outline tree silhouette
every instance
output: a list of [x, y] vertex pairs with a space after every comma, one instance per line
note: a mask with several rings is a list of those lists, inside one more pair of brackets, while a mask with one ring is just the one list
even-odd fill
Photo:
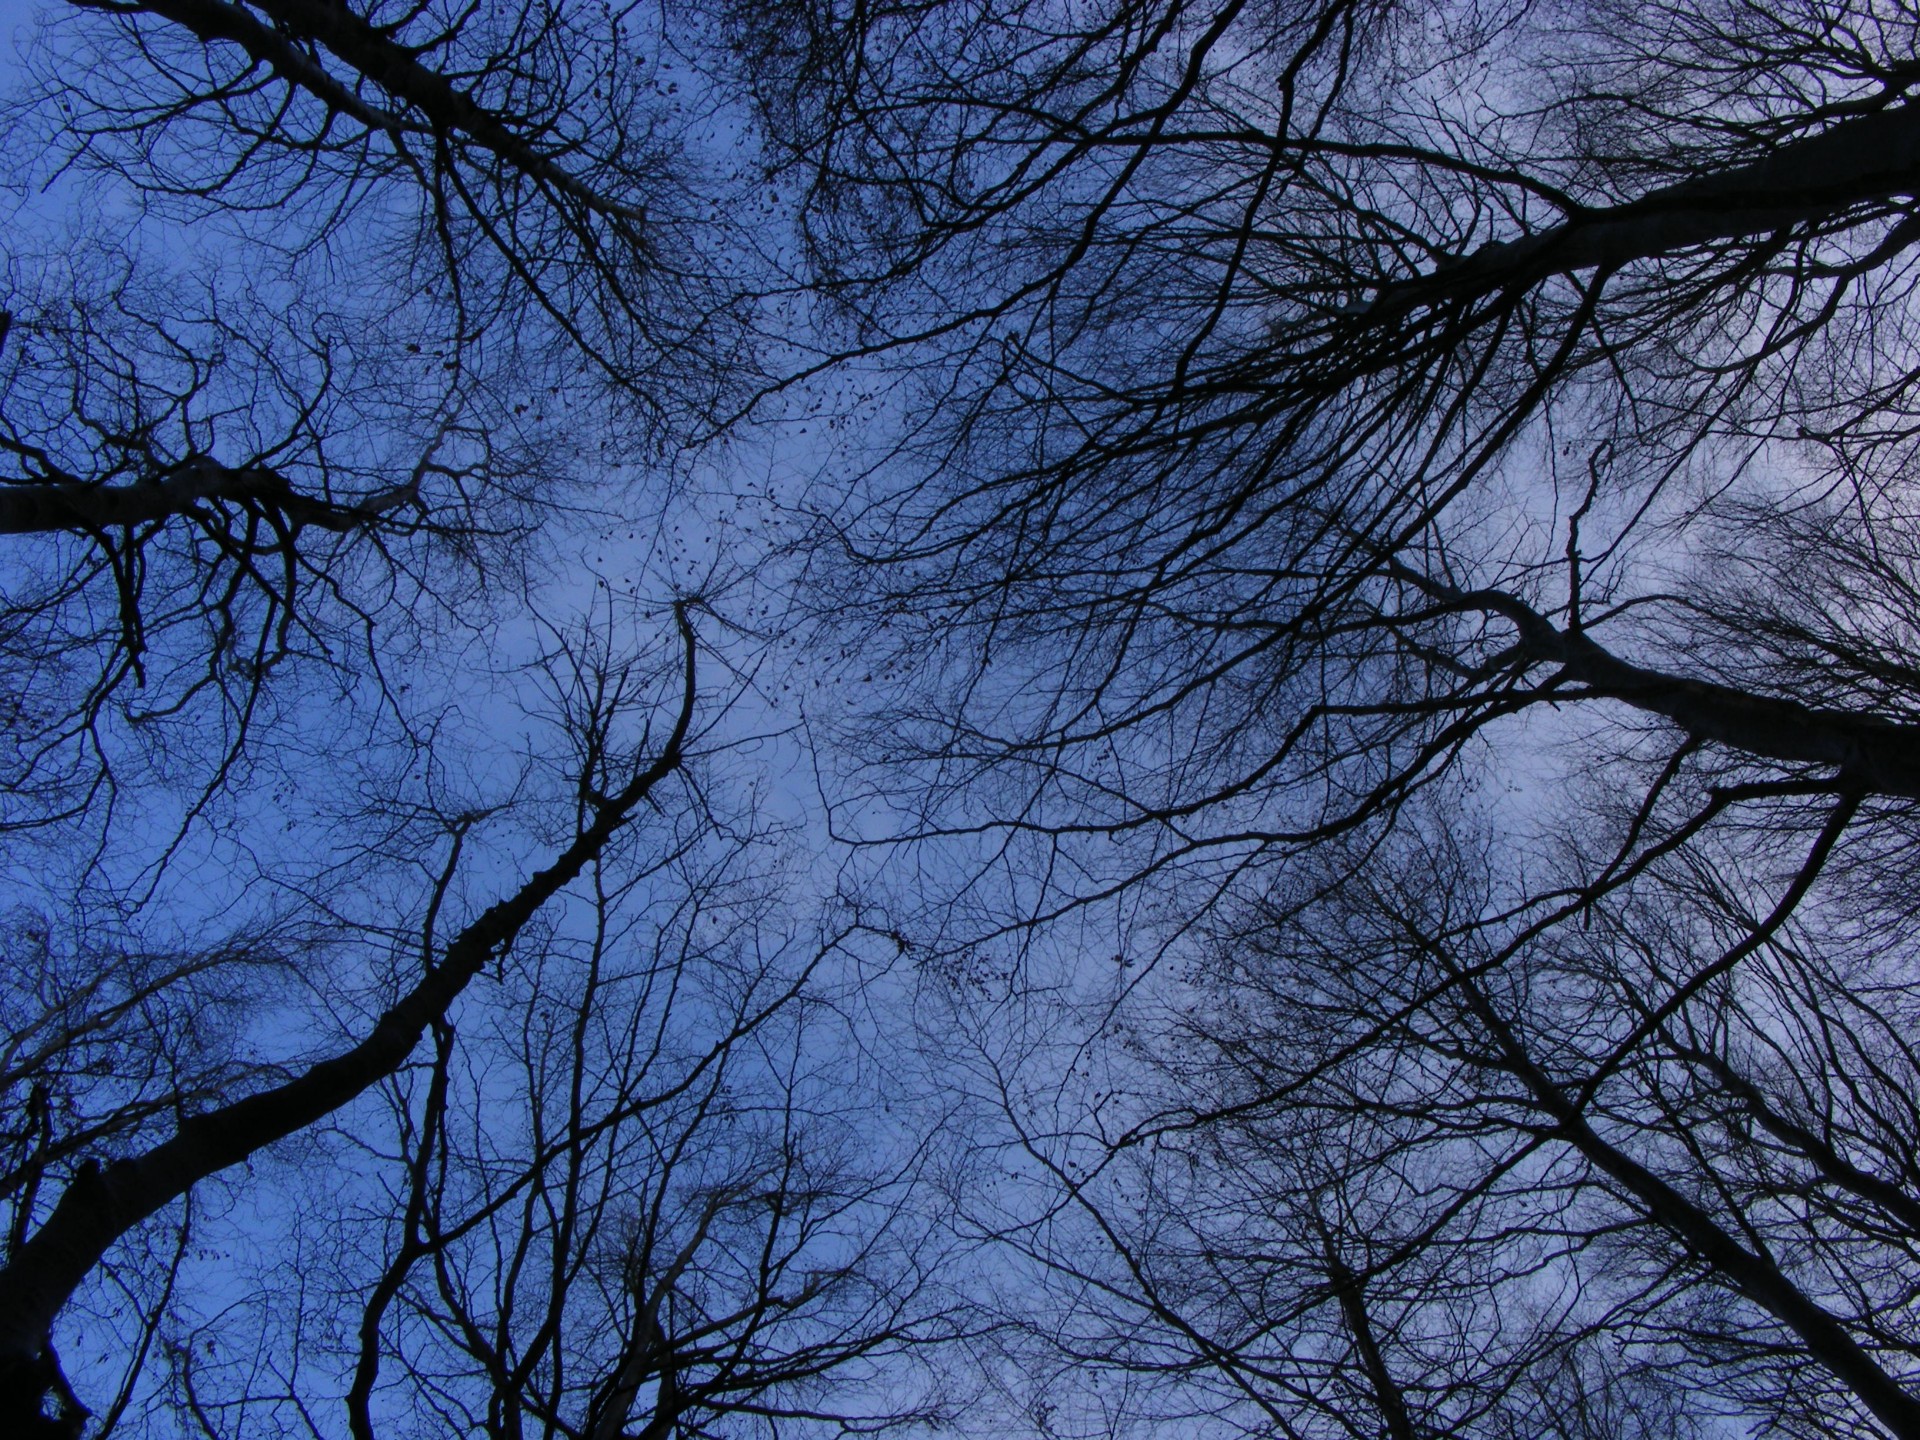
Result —
[[936, 847], [945, 901], [919, 900], [927, 946], [965, 1002], [999, 1017], [965, 1052], [987, 1066], [1022, 1163], [1052, 1177], [1024, 1233], [1073, 1303], [1057, 1322], [1075, 1359], [1191, 1386], [1197, 1413], [1259, 1433], [1539, 1434], [1588, 1393], [1594, 1434], [1671, 1413], [1671, 1395], [1782, 1433], [1917, 1433], [1902, 1222], [1912, 1087], [1897, 1027], [1914, 985], [1897, 869], [1915, 801], [1915, 545], [1910, 498], [1914, 33], [1909, 18], [1871, 6], [1226, 4], [759, 6], [735, 26], [768, 74], [762, 111], [784, 143], [828, 286], [902, 421], [848, 458], [861, 484], [816, 498], [818, 565], [843, 641], [898, 677], [860, 729], [845, 811], [908, 807], [898, 837]]

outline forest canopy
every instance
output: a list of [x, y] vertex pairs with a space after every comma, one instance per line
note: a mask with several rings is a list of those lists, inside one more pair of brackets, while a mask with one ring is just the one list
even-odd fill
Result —
[[1920, 1437], [1920, 505], [1920, 17], [1895, 4], [1271, 0], [770, 0], [633, 8], [559, 0], [45, 0], [23, 24], [6, 91], [0, 330], [0, 1429], [24, 1435], [758, 1437], [853, 1435], [1461, 1438]]

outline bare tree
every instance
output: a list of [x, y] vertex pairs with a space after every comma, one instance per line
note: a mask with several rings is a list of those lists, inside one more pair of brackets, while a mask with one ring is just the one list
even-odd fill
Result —
[[[1575, 1388], [1663, 1423], [1672, 1384], [1748, 1424], [1805, 1433], [1920, 1434], [1900, 1221], [1912, 1084], [1896, 1028], [1914, 989], [1896, 873], [1919, 796], [1911, 481], [1915, 32], [1890, 6], [1227, 4], [759, 8], [736, 25], [759, 60], [830, 288], [881, 370], [896, 357], [902, 421], [863, 451], [864, 487], [817, 497], [818, 564], [862, 668], [895, 681], [861, 732], [848, 813], [902, 797], [957, 877], [921, 934], [1000, 998], [1025, 975], [1093, 997], [1079, 1041], [1118, 1073], [1095, 1091], [1044, 1045], [996, 1085], [1026, 1157], [1091, 1229], [1029, 1248], [1105, 1319], [1075, 1357], [1228, 1389], [1259, 1429], [1401, 1434], [1526, 1432]], [[1198, 989], [1123, 972], [1157, 956], [1201, 966]], [[1152, 1038], [1113, 1051], [1116, 1016]], [[1020, 1098], [1050, 1084], [1065, 1117]]]
[[[682, 447], [707, 435], [758, 378], [756, 339], [777, 243], [751, 230], [760, 178], [723, 89], [727, 60], [698, 18], [584, 7], [193, 4], [74, 4], [44, 25], [8, 114], [9, 182], [53, 195], [21, 202], [0, 305], [0, 658], [10, 690], [0, 763], [10, 925], [4, 1012], [0, 1419], [24, 1435], [147, 1428], [224, 1435], [260, 1422], [363, 1437], [399, 1428], [605, 1437], [886, 1428], [943, 1414], [931, 1352], [966, 1329], [935, 1268], [943, 1250], [922, 1141], [866, 1115], [848, 996], [862, 927], [777, 910], [755, 868], [772, 844], [729, 797], [727, 714], [753, 670], [717, 638], [697, 674], [694, 611], [746, 647], [707, 600], [638, 576]], [[674, 618], [665, 648], [629, 643], [622, 587]], [[596, 620], [580, 639], [543, 619], [592, 590]], [[633, 544], [610, 559], [585, 547], [617, 519]], [[750, 569], [752, 556], [717, 555], [713, 575]]]
[[718, 240], [731, 222], [723, 175], [700, 172], [686, 147], [707, 106], [708, 74], [687, 69], [681, 49], [700, 37], [638, 12], [563, 5], [344, 9], [324, 3], [118, 5], [85, 2], [49, 19], [18, 124], [61, 164], [123, 180], [173, 213], [249, 216], [283, 247], [333, 249], [328, 270], [370, 247], [378, 267], [351, 271], [358, 283], [384, 282], [397, 303], [424, 296], [452, 311], [448, 334], [470, 344], [489, 331], [540, 330], [626, 389], [628, 400], [657, 419], [683, 418], [752, 368], [751, 353], [739, 346], [754, 290], [727, 266], [748, 253]]
[[[447, 863], [425, 907], [425, 951], [420, 972], [355, 1043], [245, 1093], [201, 1096], [176, 1091], [162, 1096], [157, 1110], [174, 1121], [172, 1133], [154, 1143], [133, 1145], [104, 1165], [65, 1137], [73, 1157], [60, 1193], [27, 1203], [14, 1228], [18, 1239], [0, 1276], [0, 1314], [6, 1315], [7, 1412], [25, 1434], [37, 1423], [46, 1395], [64, 1390], [50, 1347], [50, 1329], [71, 1295], [121, 1237], [186, 1196], [195, 1185], [338, 1110], [398, 1069], [485, 964], [504, 953], [532, 918], [597, 860], [642, 804], [682, 766], [696, 698], [693, 632], [682, 611], [678, 613], [684, 655], [678, 689], [660, 740], [637, 753], [618, 729], [635, 704], [648, 705], [643, 676], [612, 677], [596, 709], [580, 716], [574, 739], [581, 761], [574, 833], [544, 866], [443, 939], [438, 903], [454, 880], [460, 855], [458, 823]], [[62, 1400], [69, 1426], [76, 1428], [83, 1414]]]
[[[740, 876], [709, 874], [663, 923], [609, 914], [595, 928], [570, 984], [556, 953], [531, 974], [511, 1032], [493, 1037], [528, 1109], [507, 1140], [508, 1107], [483, 1093], [460, 1105], [453, 1035], [444, 1034], [413, 1131], [406, 1230], [364, 1308], [350, 1407], [355, 1435], [371, 1436], [427, 1415], [454, 1416], [462, 1429], [514, 1435], [527, 1425], [584, 1437], [781, 1433], [810, 1425], [875, 1431], [944, 1417], [938, 1366], [915, 1355], [967, 1334], [966, 1310], [939, 1269], [944, 1253], [919, 1175], [928, 1155], [873, 1144], [871, 1102], [858, 1101], [829, 999], [850, 931], [802, 947], [768, 931]], [[491, 1071], [484, 1044], [467, 1043], [466, 1064]]]
[[0, 654], [10, 690], [4, 824], [11, 831], [98, 825], [124, 783], [135, 793], [154, 782], [140, 736], [176, 733], [170, 780], [244, 790], [258, 730], [271, 727], [270, 680], [344, 688], [428, 637], [474, 629], [536, 574], [527, 551], [570, 486], [557, 469], [569, 445], [561, 429], [493, 377], [472, 371], [457, 375], [392, 334], [369, 337], [349, 310], [316, 311], [146, 273], [125, 250], [81, 242], [66, 256], [21, 256], [0, 342], [0, 449], [7, 457], [0, 517], [9, 559], [0, 615]]
[[585, 511], [651, 523], [660, 497], [633, 482], [637, 458], [651, 477], [755, 375], [755, 310], [771, 272], [755, 258], [730, 176], [700, 151], [718, 137], [719, 57], [694, 29], [566, 6], [367, 12], [74, 5], [46, 14], [8, 107], [9, 184], [53, 187], [51, 200], [20, 204], [0, 304], [0, 529], [10, 556], [0, 635], [19, 701], [8, 824], [64, 823], [103, 803], [149, 733], [202, 725], [208, 785], [243, 785], [266, 674], [285, 668], [338, 688], [365, 687], [376, 626], [387, 653], [452, 624], [478, 634], [541, 566], [540, 540]]

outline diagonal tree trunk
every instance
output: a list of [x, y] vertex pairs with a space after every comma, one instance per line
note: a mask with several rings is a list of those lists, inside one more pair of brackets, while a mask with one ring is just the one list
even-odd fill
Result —
[[[404, 1064], [422, 1036], [490, 960], [504, 951], [538, 910], [581, 874], [661, 781], [681, 766], [696, 697], [695, 639], [683, 604], [674, 610], [684, 652], [681, 696], [671, 732], [660, 753], [615, 794], [598, 800], [593, 821], [549, 865], [533, 874], [513, 894], [494, 903], [447, 944], [438, 964], [386, 1012], [363, 1040], [278, 1086], [185, 1119], [173, 1137], [138, 1156], [80, 1170], [49, 1216], [0, 1271], [0, 1431], [20, 1436], [77, 1434], [85, 1416], [67, 1395], [49, 1344], [53, 1322], [76, 1288], [121, 1236], [207, 1178], [335, 1112]], [[51, 1422], [43, 1412], [51, 1397], [57, 1397], [62, 1418]]]

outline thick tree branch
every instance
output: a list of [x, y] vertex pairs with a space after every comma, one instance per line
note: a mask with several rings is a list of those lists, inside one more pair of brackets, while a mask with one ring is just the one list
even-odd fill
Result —
[[1355, 312], [1371, 323], [1399, 318], [1421, 309], [1526, 288], [1550, 276], [1591, 269], [1603, 271], [1721, 241], [1738, 239], [1818, 222], [1858, 204], [1920, 193], [1920, 104], [1908, 103], [1844, 121], [1814, 135], [1786, 144], [1762, 160], [1662, 188], [1619, 206], [1579, 211], [1560, 224], [1522, 238], [1489, 244], [1434, 272], [1384, 286]]
[[1510, 664], [1558, 664], [1562, 683], [1583, 687], [1578, 694], [1616, 700], [1674, 722], [1694, 738], [1780, 762], [1834, 767], [1840, 785], [1864, 793], [1920, 799], [1920, 726], [1847, 711], [1832, 710], [1643, 667], [1618, 658], [1581, 631], [1560, 629], [1534, 608], [1504, 590], [1458, 590], [1391, 560], [1387, 570], [1439, 600], [1446, 609], [1499, 615], [1518, 631], [1517, 645], [1501, 659]]
[[52, 1323], [77, 1286], [119, 1238], [199, 1182], [336, 1111], [398, 1068], [488, 960], [504, 951], [538, 910], [581, 874], [661, 781], [680, 767], [693, 713], [696, 691], [694, 635], [683, 603], [674, 610], [684, 652], [682, 692], [672, 732], [656, 758], [639, 770], [563, 851], [510, 895], [489, 907], [447, 945], [438, 964], [385, 1013], [365, 1039], [281, 1085], [186, 1119], [173, 1137], [141, 1155], [79, 1172], [45, 1222], [0, 1271], [0, 1418], [31, 1425], [49, 1385], [46, 1355]]
[[[1537, 1106], [1556, 1123], [1556, 1134], [1640, 1203], [1655, 1222], [1674, 1235], [1725, 1280], [1796, 1335], [1809, 1354], [1843, 1383], [1898, 1440], [1920, 1440], [1920, 1402], [1887, 1373], [1836, 1319], [1801, 1290], [1768, 1256], [1741, 1245], [1708, 1213], [1671, 1184], [1600, 1135], [1565, 1090], [1534, 1062], [1521, 1040], [1473, 979], [1462, 974], [1460, 991], [1502, 1055], [1504, 1067], [1525, 1085]], [[1422, 936], [1416, 941], [1457, 974], [1462, 968]]]
[[1371, 1388], [1389, 1440], [1417, 1440], [1417, 1434], [1402, 1393], [1382, 1355], [1366, 1305], [1362, 1280], [1344, 1260], [1330, 1231], [1323, 1229], [1322, 1240], [1328, 1266], [1330, 1284]]
[[[645, 209], [619, 203], [579, 179], [517, 134], [511, 125], [436, 71], [420, 64], [413, 52], [344, 6], [311, 0], [260, 0], [256, 7], [276, 24], [264, 23], [243, 6], [220, 0], [139, 0], [137, 7], [99, 0], [71, 0], [79, 6], [120, 11], [136, 7], [179, 25], [205, 42], [225, 41], [238, 45], [252, 57], [334, 109], [397, 138], [408, 132], [464, 136], [514, 170], [599, 214], [634, 224], [645, 223]], [[411, 124], [366, 102], [291, 39], [296, 36], [312, 40], [423, 119], [424, 124]]]
[[1723, 1057], [1701, 1046], [1674, 1046], [1675, 1055], [1708, 1071], [1740, 1104], [1757, 1125], [1798, 1156], [1809, 1162], [1823, 1180], [1875, 1206], [1914, 1237], [1920, 1237], [1920, 1201], [1895, 1183], [1860, 1167], [1845, 1157], [1831, 1139], [1782, 1111], [1753, 1081], [1733, 1068]]
[[643, 1271], [631, 1277], [635, 1311], [631, 1336], [606, 1398], [589, 1430], [589, 1440], [619, 1440], [625, 1433], [626, 1420], [645, 1380], [657, 1377], [654, 1415], [642, 1432], [643, 1440], [665, 1439], [679, 1420], [680, 1388], [673, 1346], [659, 1319], [660, 1308], [705, 1241], [712, 1223], [729, 1198], [723, 1190], [710, 1198], [690, 1238], [666, 1269], [650, 1286]]
[[117, 486], [92, 485], [76, 480], [0, 487], [0, 536], [76, 531], [89, 533], [168, 519], [191, 511], [203, 501], [224, 501], [278, 512], [295, 528], [309, 526], [341, 534], [361, 527], [417, 496], [417, 479], [350, 503], [336, 503], [303, 495], [275, 470], [258, 467], [231, 469], [204, 458], [194, 458], [153, 481]]

